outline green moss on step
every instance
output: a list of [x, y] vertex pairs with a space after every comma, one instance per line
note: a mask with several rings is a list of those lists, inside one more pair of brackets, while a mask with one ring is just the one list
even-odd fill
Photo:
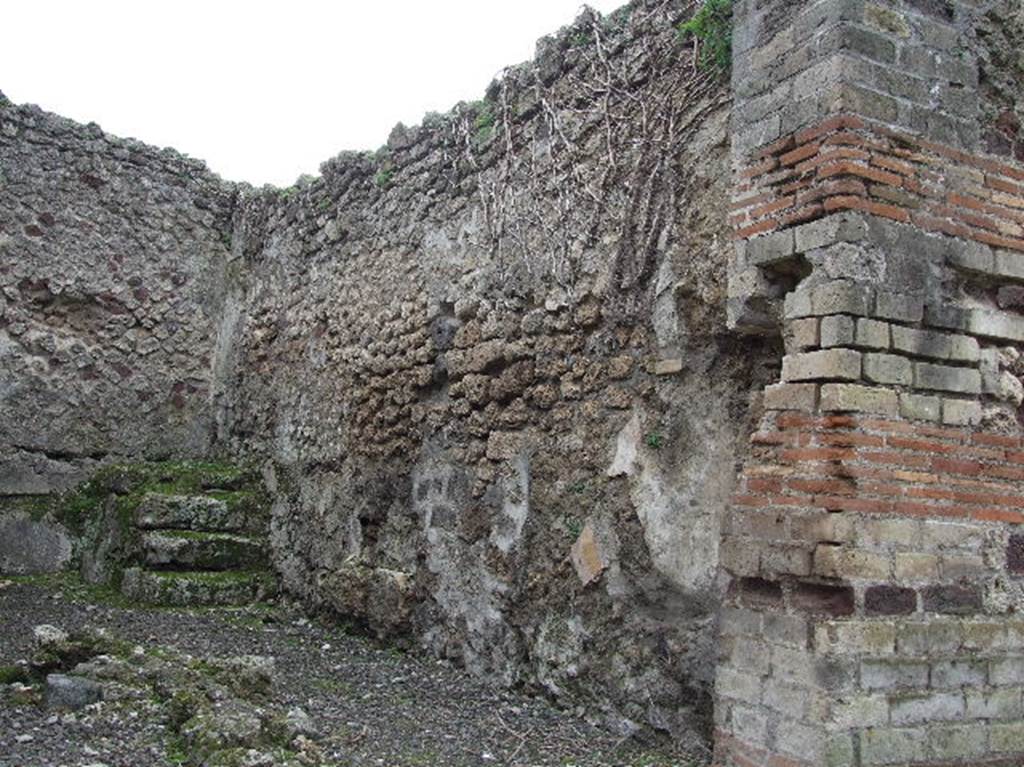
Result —
[[231, 585], [244, 584], [254, 580], [267, 579], [271, 577], [266, 571], [152, 571], [152, 575], [166, 582], [179, 581], [190, 581], [198, 584], [215, 585]]
[[23, 496], [0, 496], [0, 515], [8, 513], [27, 516], [34, 520], [40, 520], [55, 509], [55, 499], [50, 495], [25, 495]]
[[4, 576], [16, 584], [36, 586], [47, 590], [59, 592], [66, 601], [78, 604], [100, 604], [111, 607], [131, 607], [136, 605], [119, 592], [116, 584], [98, 585], [84, 582], [79, 573], [70, 571], [58, 573], [24, 576]]
[[158, 535], [169, 538], [196, 541], [223, 542], [229, 543], [240, 542], [244, 542], [248, 540], [242, 536], [231, 533], [201, 532], [185, 530], [160, 530]]

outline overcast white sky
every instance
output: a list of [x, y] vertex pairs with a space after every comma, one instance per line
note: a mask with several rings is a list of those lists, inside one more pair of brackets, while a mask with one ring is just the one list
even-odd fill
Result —
[[[15, 103], [32, 103], [82, 122], [96, 121], [108, 132], [175, 149], [204, 160], [225, 179], [290, 185], [300, 173], [316, 173], [320, 163], [343, 149], [374, 149], [383, 144], [394, 123], [418, 124], [426, 111], [448, 111], [457, 101], [477, 99], [500, 68], [532, 58], [536, 39], [572, 21], [582, 6], [581, 0], [272, 0], [174, 0], [12, 0], [3, 7], [3, 41], [0, 45], [0, 89]], [[590, 0], [590, 5], [607, 15], [626, 0]]]

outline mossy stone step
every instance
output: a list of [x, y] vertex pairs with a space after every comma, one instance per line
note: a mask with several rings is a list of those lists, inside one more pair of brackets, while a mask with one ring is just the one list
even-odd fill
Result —
[[166, 529], [189, 530], [199, 532], [237, 532], [246, 529], [246, 511], [243, 504], [230, 503], [226, 500], [204, 495], [168, 495], [156, 493], [147, 493], [136, 508], [135, 525], [143, 530]]
[[238, 571], [218, 572], [196, 571], [153, 571], [135, 567], [126, 569], [123, 574], [121, 592], [130, 599], [153, 605], [182, 607], [191, 606], [220, 606], [243, 605], [271, 597], [276, 589], [273, 576], [265, 571]]
[[173, 530], [158, 530], [144, 533], [141, 538], [141, 554], [143, 564], [151, 568], [170, 567], [181, 570], [226, 570], [251, 569], [266, 565], [266, 553], [258, 541], [242, 536], [225, 533], [207, 533]]

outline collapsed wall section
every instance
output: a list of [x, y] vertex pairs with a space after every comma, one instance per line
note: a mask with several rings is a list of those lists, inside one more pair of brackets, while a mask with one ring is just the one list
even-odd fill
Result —
[[1021, 591], [1022, 459], [1020, 353], [1024, 322], [1017, 296], [1024, 273], [1024, 168], [1009, 158], [978, 153], [1003, 93], [979, 88], [978, 63], [999, 56], [973, 3], [824, 1], [803, 5], [744, 2], [737, 5], [734, 223], [738, 245], [731, 267], [731, 316], [736, 325], [755, 332], [781, 326], [786, 346], [780, 382], [765, 390], [765, 412], [724, 527], [722, 563], [732, 582], [721, 621], [722, 657], [716, 684], [717, 763], [727, 767], [914, 765], [1017, 765], [1024, 756]]
[[273, 548], [287, 588], [315, 605], [360, 618], [380, 633], [400, 636], [504, 684], [527, 683], [588, 702], [593, 713], [626, 732], [652, 725], [700, 747], [706, 737], [720, 518], [734, 483], [736, 454], [745, 449], [752, 395], [777, 374], [777, 353], [760, 341], [729, 337], [725, 322], [725, 251], [730, 236], [722, 212], [728, 192], [728, 92], [713, 74], [700, 71], [674, 25], [693, 11], [684, 3], [637, 2], [606, 19], [588, 13], [556, 37], [540, 41], [537, 61], [505, 71], [482, 101], [408, 129], [398, 127], [378, 154], [342, 156], [324, 165], [322, 178], [294, 189], [250, 196], [239, 209], [234, 240], [246, 259], [245, 278], [229, 299], [236, 377], [219, 417], [223, 434], [239, 450], [267, 458], [267, 478], [275, 493]]
[[199, 164], [173, 152], [107, 136], [95, 126], [83, 126], [30, 107], [16, 107], [0, 95], [0, 413], [0, 496], [34, 495], [69, 488], [102, 462], [126, 458], [198, 457], [206, 452], [211, 442], [211, 367], [229, 239], [233, 190]]

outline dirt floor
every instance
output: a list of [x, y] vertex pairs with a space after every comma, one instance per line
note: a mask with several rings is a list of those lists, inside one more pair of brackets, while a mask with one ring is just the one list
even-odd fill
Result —
[[[68, 579], [0, 579], [0, 671], [23, 667], [38, 649], [33, 627], [47, 624], [69, 632], [88, 626], [105, 630], [130, 644], [138, 657], [191, 658], [208, 660], [248, 654], [274, 658], [274, 681], [265, 705], [282, 711], [302, 708], [316, 727], [316, 743], [299, 755], [298, 764], [378, 767], [512, 765], [687, 767], [698, 764], [661, 747], [621, 740], [536, 697], [493, 688], [448, 664], [407, 654], [363, 636], [305, 618], [285, 604], [234, 609], [149, 609], [132, 606]], [[214, 764], [181, 747], [181, 736], [168, 722], [167, 708], [154, 697], [124, 695], [73, 711], [53, 709], [40, 699], [43, 679], [38, 675], [24, 684], [0, 684], [0, 767], [143, 767], [147, 765]], [[284, 763], [253, 751], [233, 764], [244, 767]]]

